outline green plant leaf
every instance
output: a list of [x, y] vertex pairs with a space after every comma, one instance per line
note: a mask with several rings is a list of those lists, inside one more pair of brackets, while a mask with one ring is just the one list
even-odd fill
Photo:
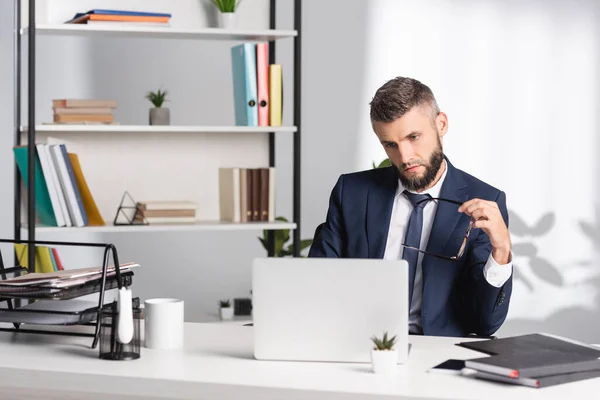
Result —
[[239, 4], [240, 0], [212, 0], [212, 1], [221, 12], [235, 12]]
[[378, 168], [382, 168], [389, 167], [392, 165], [390, 160], [389, 158], [384, 160], [379, 164]]
[[165, 101], [169, 101], [166, 98], [166, 97], [168, 93], [166, 90], [163, 91], [159, 89], [156, 93], [151, 91], [146, 94], [145, 98], [149, 100], [154, 106], [158, 108], [162, 106]]

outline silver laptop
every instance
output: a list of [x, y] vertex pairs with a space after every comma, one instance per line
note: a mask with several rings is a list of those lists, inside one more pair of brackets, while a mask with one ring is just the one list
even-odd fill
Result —
[[385, 330], [391, 336], [396, 335], [399, 354], [398, 363], [404, 363], [408, 356], [408, 263], [403, 260], [307, 258], [256, 258], [253, 263], [252, 289], [253, 293], [254, 357], [260, 360], [325, 361], [332, 362], [371, 362], [372, 335], [381, 336]]

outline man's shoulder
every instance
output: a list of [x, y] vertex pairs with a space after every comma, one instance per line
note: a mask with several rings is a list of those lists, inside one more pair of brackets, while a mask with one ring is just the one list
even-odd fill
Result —
[[394, 166], [389, 167], [377, 168], [342, 174], [340, 179], [343, 179], [343, 184], [345, 185], [367, 187], [372, 185], [376, 185], [394, 178], [395, 173]]
[[502, 190], [498, 188], [458, 168], [454, 167], [457, 173], [460, 174], [466, 185], [468, 191], [472, 197], [482, 197], [487, 198], [491, 200], [496, 198]]

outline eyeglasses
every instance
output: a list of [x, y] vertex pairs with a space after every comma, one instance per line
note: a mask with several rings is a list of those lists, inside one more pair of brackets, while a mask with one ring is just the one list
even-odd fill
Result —
[[[428, 252], [419, 249], [415, 247], [409, 246], [403, 243], [402, 246], [419, 252], [428, 255], [434, 256], [439, 258], [444, 259], [455, 261], [459, 259], [463, 256], [466, 246], [468, 238], [472, 229], [475, 220], [471, 217], [467, 230], [465, 234], [461, 245], [458, 252], [455, 256], [446, 256]], [[454, 200], [442, 198], [428, 198], [417, 202], [416, 206], [417, 205], [430, 201], [442, 201], [454, 204], [459, 206], [463, 203]]]

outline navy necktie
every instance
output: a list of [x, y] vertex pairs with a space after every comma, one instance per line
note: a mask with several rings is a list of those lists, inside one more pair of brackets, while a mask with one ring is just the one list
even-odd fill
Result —
[[[428, 202], [424, 200], [432, 197], [428, 194], [417, 194], [411, 193], [405, 190], [403, 194], [407, 196], [413, 207], [409, 220], [405, 236], [404, 243], [408, 246], [420, 248], [421, 236], [423, 224], [423, 209]], [[405, 247], [403, 251], [402, 258], [409, 262], [409, 304], [411, 303], [413, 294], [413, 289], [419, 252]]]

